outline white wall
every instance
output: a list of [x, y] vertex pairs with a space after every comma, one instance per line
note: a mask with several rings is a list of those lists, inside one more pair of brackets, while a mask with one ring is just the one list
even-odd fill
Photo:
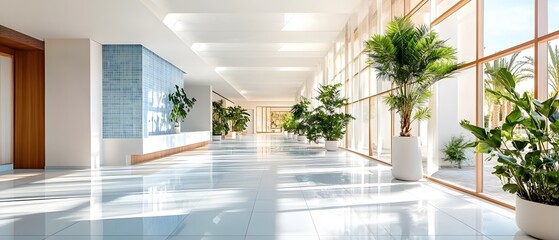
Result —
[[211, 131], [212, 125], [212, 86], [201, 86], [185, 85], [184, 88], [186, 93], [189, 98], [196, 97], [196, 102], [185, 120], [181, 125], [181, 132], [206, 131]]
[[13, 163], [13, 92], [12, 94], [13, 86], [13, 59], [10, 57], [0, 55], [0, 165]]
[[[46, 160], [45, 164], [47, 168], [58, 167], [95, 167], [99, 164], [101, 128], [101, 111], [102, 97], [101, 93], [102, 83], [102, 53], [100, 45], [88, 39], [46, 39], [45, 44], [45, 130]], [[92, 160], [98, 161], [92, 164]]]

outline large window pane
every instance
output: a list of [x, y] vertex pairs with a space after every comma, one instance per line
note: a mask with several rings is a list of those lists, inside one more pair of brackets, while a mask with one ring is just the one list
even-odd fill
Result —
[[473, 136], [459, 125], [460, 120], [467, 120], [472, 123], [476, 123], [476, 67], [460, 71], [455, 78], [443, 80], [437, 83], [435, 95], [436, 106], [433, 110], [433, 118], [430, 120], [436, 122], [435, 128], [431, 130], [429, 134], [433, 134], [437, 140], [438, 144], [433, 151], [436, 156], [428, 162], [427, 169], [427, 174], [466, 188], [475, 189], [476, 180], [476, 174], [475, 155], [472, 148], [465, 149], [465, 153], [466, 159], [458, 165], [445, 159], [447, 158], [444, 152], [445, 147], [449, 144], [452, 138], [462, 137], [467, 142], [474, 141]]
[[530, 40], [534, 38], [535, 1], [531, 0], [486, 0], [484, 3], [484, 51], [484, 56], [492, 54]]
[[429, 26], [431, 22], [430, 1], [426, 3], [420, 8], [420, 9], [411, 16], [411, 20], [414, 24], [418, 25], [423, 24], [427, 24], [425, 25]]
[[559, 39], [558, 39], [548, 42], [548, 49], [547, 47], [548, 55], [548, 62], [547, 66], [548, 80], [548, 95], [551, 96], [559, 91]]
[[[516, 92], [521, 93], [528, 92], [533, 94], [534, 90], [533, 67], [533, 62], [529, 59], [533, 58], [533, 47], [532, 48], [519, 52], [483, 64], [485, 89], [492, 89], [497, 91], [502, 88], [496, 80], [497, 76], [492, 73], [505, 65], [513, 75], [516, 82]], [[484, 92], [484, 126], [487, 128], [493, 128], [502, 125], [506, 115], [512, 111], [512, 104], [502, 99], [499, 99], [487, 92]], [[484, 193], [488, 194], [502, 201], [512, 204], [514, 204], [515, 195], [502, 191], [500, 180], [492, 173], [496, 164], [496, 159], [489, 161], [484, 161], [483, 168], [484, 180], [483, 184]], [[483, 158], [487, 159], [488, 155], [484, 155]]]
[[456, 48], [458, 60], [460, 62], [470, 62], [475, 60], [476, 56], [476, 5], [476, 1], [471, 1], [459, 10], [448, 17], [443, 21], [437, 25], [436, 29], [442, 39], [446, 39], [448, 44]]
[[547, 20], [548, 26], [548, 33], [550, 33], [559, 30], [559, 14], [556, 13], [559, 13], [559, 0], [548, 0], [548, 22]]
[[[435, 11], [435, 15], [434, 19], [435, 19], [451, 8], [453, 6], [461, 0], [436, 0], [436, 4], [435, 7], [436, 7]], [[475, 17], [475, 16], [476, 15], [472, 16]]]
[[377, 142], [377, 146], [376, 146], [378, 154], [375, 158], [386, 162], [391, 163], [391, 148], [392, 130], [391, 132], [392, 116], [391, 112], [388, 106], [384, 102], [384, 96], [380, 96], [378, 99], [378, 108], [377, 115], [378, 123], [377, 127], [379, 130], [377, 137], [378, 138]]

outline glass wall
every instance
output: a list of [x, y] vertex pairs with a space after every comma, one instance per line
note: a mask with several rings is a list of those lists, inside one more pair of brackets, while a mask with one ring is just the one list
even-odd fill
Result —
[[[517, 91], [531, 93], [542, 99], [559, 91], [559, 14], [559, 0], [542, 0], [536, 5], [536, 0], [430, 0], [426, 1], [414, 0], [371, 0], [368, 15], [356, 14], [352, 16], [326, 56], [317, 73], [325, 83], [340, 82], [344, 84], [343, 90], [350, 103], [344, 110], [357, 118], [349, 126], [343, 145], [349, 149], [383, 162], [391, 163], [391, 137], [399, 134], [399, 116], [390, 110], [383, 100], [393, 87], [390, 82], [377, 79], [374, 69], [367, 65], [368, 58], [363, 43], [374, 34], [385, 32], [385, 26], [392, 18], [405, 14], [416, 24], [427, 24], [452, 46], [456, 48], [458, 60], [461, 64], [460, 71], [453, 77], [439, 82], [433, 86], [434, 93], [429, 105], [432, 110], [432, 119], [413, 124], [413, 134], [420, 137], [426, 175], [474, 192], [485, 195], [507, 204], [514, 205], [513, 196], [502, 191], [500, 182], [491, 174], [495, 163], [491, 161], [485, 161], [486, 157], [467, 149], [467, 159], [459, 165], [446, 161], [443, 149], [453, 138], [464, 137], [467, 142], [473, 137], [459, 126], [460, 120], [466, 120], [486, 128], [499, 126], [511, 108], [511, 104], [486, 94], [485, 89], [498, 88], [492, 80], [491, 71], [497, 66], [506, 66], [517, 75]], [[317, 87], [309, 84], [308, 88]]]

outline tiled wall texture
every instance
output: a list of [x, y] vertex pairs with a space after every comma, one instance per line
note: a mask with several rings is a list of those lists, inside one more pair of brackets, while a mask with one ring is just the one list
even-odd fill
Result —
[[167, 99], [167, 95], [174, 91], [174, 85], [182, 86], [184, 72], [141, 45], [103, 45], [103, 138], [144, 138], [150, 135], [156, 135], [172, 133], [173, 125], [167, 121], [171, 106]]

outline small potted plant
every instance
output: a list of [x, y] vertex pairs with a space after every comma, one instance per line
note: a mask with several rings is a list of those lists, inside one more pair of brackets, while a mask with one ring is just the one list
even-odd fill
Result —
[[290, 133], [291, 131], [291, 138], [292, 136], [292, 131], [293, 129], [291, 127], [293, 119], [293, 115], [289, 112], [287, 113], [285, 113], [282, 117], [282, 121], [281, 125], [284, 131], [285, 136], [289, 138]]
[[435, 32], [430, 30], [428, 26], [422, 25], [415, 27], [408, 17], [396, 18], [388, 24], [386, 34], [382, 35], [373, 35], [370, 40], [366, 41], [366, 47], [369, 58], [369, 63], [377, 72], [377, 78], [392, 81], [395, 89], [389, 93], [385, 100], [391, 111], [395, 110], [400, 116], [400, 134], [392, 138], [392, 175], [397, 179], [411, 181], [416, 181], [423, 178], [422, 160], [418, 137], [411, 134], [413, 122], [429, 119], [431, 114], [427, 104], [431, 96], [431, 85], [440, 80], [451, 76], [458, 68], [455, 49], [446, 45], [444, 40], [440, 40]]
[[239, 134], [246, 130], [248, 123], [250, 120], [250, 115], [247, 110], [248, 109], [245, 109], [240, 106], [236, 106], [232, 107], [228, 107], [227, 109], [228, 115], [228, 119], [231, 121], [232, 135], [233, 138], [236, 138], [236, 134], [239, 133]]
[[468, 147], [468, 144], [464, 136], [460, 135], [461, 136], [452, 136], [450, 140], [444, 147], [442, 151], [444, 155], [443, 160], [451, 163], [456, 167], [460, 169], [462, 168], [462, 163], [466, 161], [467, 159], [465, 151]]
[[503, 87], [500, 91], [485, 89], [492, 94], [510, 102], [514, 109], [506, 116], [503, 125], [488, 130], [471, 124], [464, 120], [460, 123], [462, 127], [469, 131], [476, 137], [477, 141], [471, 144], [476, 148], [477, 152], [489, 154], [488, 160], [496, 160], [497, 164], [492, 173], [501, 180], [503, 190], [516, 195], [516, 222], [519, 228], [526, 233], [540, 239], [559, 239], [559, 229], [556, 225], [559, 221], [559, 103], [556, 92], [549, 100], [541, 101], [534, 99], [531, 93], [525, 92], [521, 94], [515, 91], [517, 79], [507, 68], [501, 68], [496, 74], [496, 82]]
[[342, 85], [340, 83], [332, 85], [324, 85], [320, 86], [316, 99], [321, 103], [313, 112], [309, 118], [309, 125], [313, 127], [309, 127], [310, 141], [317, 142], [320, 137], [324, 137], [325, 141], [325, 149], [328, 151], [336, 151], [338, 148], [338, 141], [344, 136], [347, 126], [351, 120], [356, 119], [349, 114], [341, 112], [340, 109], [346, 105], [347, 105], [348, 98], [342, 98], [340, 89]]
[[179, 133], [181, 132], [180, 128], [180, 124], [187, 116], [190, 111], [193, 107], [197, 99], [193, 98], [189, 99], [186, 94], [183, 88], [182, 88], [175, 84], [175, 92], [168, 94], [168, 101], [172, 103], [173, 107], [170, 113], [169, 119], [174, 125], [174, 133]]
[[227, 116], [227, 110], [223, 105], [223, 100], [219, 100], [221, 101], [213, 101], [212, 104], [212, 140], [215, 141], [220, 141], [224, 135], [228, 134], [229, 128]]
[[292, 107], [291, 112], [296, 123], [296, 128], [295, 130], [297, 134], [297, 141], [306, 141], [306, 138], [307, 122], [310, 115], [310, 111], [309, 110], [310, 106], [310, 102], [307, 98], [303, 97], [302, 97], [300, 101]]

